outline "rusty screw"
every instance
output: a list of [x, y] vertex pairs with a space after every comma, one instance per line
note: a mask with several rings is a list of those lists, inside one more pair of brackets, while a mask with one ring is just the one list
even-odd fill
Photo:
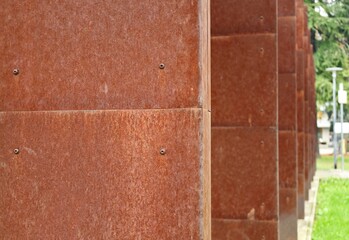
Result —
[[19, 69], [15, 68], [14, 70], [13, 68], [13, 73], [14, 75], [18, 75], [19, 73]]
[[165, 64], [163, 63], [162, 62], [159, 66], [160, 69], [164, 69], [165, 68]]
[[21, 151], [17, 148], [16, 149], [15, 148], [13, 152], [15, 153], [13, 154], [19, 154], [20, 152]]
[[163, 155], [167, 154], [166, 153], [166, 149], [165, 148], [161, 148], [160, 150], [160, 154]]

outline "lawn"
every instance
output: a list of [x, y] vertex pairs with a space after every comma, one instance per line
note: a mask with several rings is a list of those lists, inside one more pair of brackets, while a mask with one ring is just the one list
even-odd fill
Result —
[[[333, 169], [334, 164], [333, 161], [333, 156], [321, 156], [321, 157], [317, 159], [317, 169], [320, 170], [328, 170]], [[349, 170], [349, 155], [346, 155], [345, 158], [344, 164], [345, 170]], [[337, 159], [337, 165], [338, 169], [341, 169], [341, 156], [338, 156]]]
[[315, 220], [312, 236], [313, 240], [349, 240], [349, 179], [339, 179], [331, 178], [326, 180], [321, 180], [317, 197], [317, 204]]

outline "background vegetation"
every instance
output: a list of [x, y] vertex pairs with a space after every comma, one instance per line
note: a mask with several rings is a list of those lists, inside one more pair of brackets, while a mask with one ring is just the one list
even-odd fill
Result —
[[[327, 67], [341, 67], [345, 70], [337, 75], [337, 84], [344, 83], [345, 90], [349, 91], [349, 0], [304, 0], [308, 6], [309, 25], [311, 30], [312, 43], [314, 47], [314, 53], [316, 69], [316, 78], [317, 106], [322, 106], [331, 117], [332, 111], [332, 105], [330, 104], [332, 100], [332, 78], [331, 73], [325, 71]], [[349, 121], [349, 103], [345, 107], [345, 119]]]

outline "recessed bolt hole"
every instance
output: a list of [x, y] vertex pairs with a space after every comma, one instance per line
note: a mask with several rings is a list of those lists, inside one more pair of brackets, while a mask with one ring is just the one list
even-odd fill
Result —
[[264, 48], [261, 48], [259, 49], [260, 53], [264, 53]]
[[14, 154], [19, 154], [20, 152], [21, 151], [17, 148], [13, 150]]
[[259, 18], [262, 22], [264, 20], [264, 16], [260, 16]]
[[13, 69], [13, 73], [14, 75], [18, 75], [19, 73], [19, 69], [15, 68], [17, 69]]
[[161, 148], [160, 150], [160, 154], [163, 155], [167, 154], [166, 153], [166, 149], [165, 148]]
[[165, 68], [165, 64], [161, 63], [159, 66], [160, 69], [164, 69]]

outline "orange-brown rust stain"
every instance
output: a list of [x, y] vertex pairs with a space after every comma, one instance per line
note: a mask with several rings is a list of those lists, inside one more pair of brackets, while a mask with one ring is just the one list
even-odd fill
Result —
[[219, 240], [248, 240], [252, 239], [271, 240], [278, 240], [278, 225], [277, 221], [260, 221], [238, 220], [222, 220], [218, 219], [212, 221], [213, 228], [212, 239]]
[[[0, 39], [1, 56], [0, 61], [0, 110], [5, 111], [23, 110], [27, 111], [38, 110], [132, 109], [155, 108], [200, 107], [206, 96], [199, 96], [203, 92], [198, 88], [206, 86], [201, 81], [199, 71], [199, 51], [200, 47], [199, 10], [198, 1], [140, 1], [136, 0], [106, 1], [40, 1], [36, 0], [14, 1], [6, 0], [1, 2], [0, 15], [0, 31], [2, 35]], [[12, 70], [19, 67], [20, 73], [14, 77]], [[166, 64], [164, 69], [158, 68], [161, 63]]]
[[[209, 199], [202, 199], [202, 191], [208, 191], [207, 186], [203, 188], [200, 170], [204, 164], [208, 170], [208, 156], [202, 158], [201, 146], [203, 137], [200, 133], [203, 119], [202, 110], [189, 110], [105, 111], [68, 112], [0, 113], [0, 218], [1, 222], [0, 231], [3, 238], [30, 239], [168, 239], [200, 239], [203, 230], [199, 226], [205, 213], [203, 208], [209, 206]], [[166, 150], [165, 156], [160, 154], [161, 147]], [[12, 153], [15, 148], [19, 148], [20, 154]]]
[[211, 0], [211, 27], [213, 36], [229, 35], [250, 33], [254, 34], [259, 33], [276, 33], [276, 14], [277, 12], [275, 0], [244, 1], [238, 0], [232, 0], [228, 1], [224, 0]]
[[277, 92], [276, 78], [277, 68], [275, 35], [271, 34], [263, 35], [240, 35], [228, 37], [216, 37], [212, 38], [212, 122], [213, 126], [276, 126], [276, 113], [275, 115]]
[[254, 208], [256, 220], [277, 220], [277, 193], [278, 195], [277, 186], [276, 143], [276, 133], [275, 129], [267, 128], [236, 128], [212, 127], [212, 218], [237, 219], [248, 219], [247, 215]]

